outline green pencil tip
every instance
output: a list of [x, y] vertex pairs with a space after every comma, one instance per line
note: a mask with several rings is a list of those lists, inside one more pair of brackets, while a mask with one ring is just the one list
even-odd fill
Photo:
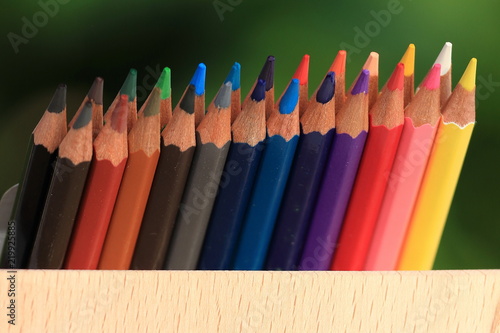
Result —
[[170, 97], [171, 97], [171, 72], [170, 68], [166, 67], [165, 67], [162, 72], [160, 77], [157, 82], [156, 85], [161, 91], [161, 99], [166, 99]]
[[120, 94], [124, 94], [128, 96], [129, 100], [129, 102], [131, 102], [136, 98], [137, 82], [137, 72], [134, 68], [130, 69], [129, 73], [122, 86], [120, 90]]

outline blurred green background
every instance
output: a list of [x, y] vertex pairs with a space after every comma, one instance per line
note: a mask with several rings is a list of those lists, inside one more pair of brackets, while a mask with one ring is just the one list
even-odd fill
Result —
[[[351, 83], [371, 50], [380, 53], [380, 87], [384, 83], [410, 42], [416, 45], [416, 85], [420, 82], [446, 41], [453, 42], [453, 85], [457, 83], [471, 57], [478, 57], [477, 123], [443, 237], [435, 268], [450, 269], [500, 268], [500, 221], [497, 210], [500, 196], [498, 167], [500, 163], [499, 114], [500, 70], [497, 57], [500, 50], [500, 2], [491, 0], [463, 1], [444, 0], [308, 1], [239, 0], [87, 1], [50, 0], [46, 1], [2, 1], [0, 65], [0, 193], [19, 180], [24, 160], [26, 145], [30, 134], [46, 107], [57, 84], [64, 81], [68, 86], [68, 112], [70, 118], [83, 99], [95, 76], [102, 76], [105, 81], [105, 110], [119, 89], [130, 67], [138, 69], [138, 98], [141, 103], [163, 67], [168, 65], [172, 70], [173, 101], [175, 105], [198, 63], [203, 61], [207, 66], [207, 103], [211, 100], [235, 60], [242, 64], [242, 92], [246, 95], [268, 54], [276, 56], [276, 88], [278, 97], [293, 73], [303, 54], [311, 55], [310, 93], [314, 90], [341, 47], [348, 47], [347, 84]], [[376, 23], [374, 14], [389, 8], [394, 12], [381, 23]], [[356, 38], [358, 29], [364, 32], [368, 26], [368, 39]], [[36, 30], [23, 30], [26, 21], [37, 24]], [[41, 14], [45, 6], [52, 15]]]

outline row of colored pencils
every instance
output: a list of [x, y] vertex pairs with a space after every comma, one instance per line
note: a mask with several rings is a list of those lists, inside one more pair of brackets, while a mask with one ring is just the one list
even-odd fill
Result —
[[205, 110], [205, 64], [199, 64], [178, 104], [172, 109], [169, 67], [164, 69], [156, 85], [141, 108], [137, 112], [136, 85], [137, 72], [132, 69], [108, 110], [103, 115], [103, 80], [97, 77], [70, 123], [66, 126], [66, 86], [60, 85], [32, 135], [25, 169], [11, 216], [15, 228], [6, 238], [2, 253], [2, 267], [21, 268], [114, 269], [361, 270], [431, 269], [433, 264], [475, 121], [475, 85], [476, 59], [472, 59], [454, 90], [451, 81], [451, 44], [447, 43], [415, 93], [414, 84], [415, 47], [412, 43], [379, 93], [378, 84], [378, 53], [372, 52], [350, 88], [345, 90], [346, 52], [340, 50], [312, 97], [308, 96], [309, 55], [305, 55], [280, 98], [274, 102], [274, 57], [269, 56], [249, 93], [241, 104], [240, 64], [234, 64], [215, 97]]

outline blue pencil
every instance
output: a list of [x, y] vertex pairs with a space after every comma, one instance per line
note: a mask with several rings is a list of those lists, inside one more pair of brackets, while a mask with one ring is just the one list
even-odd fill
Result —
[[265, 81], [259, 80], [252, 93], [250, 102], [246, 104], [244, 109], [232, 126], [233, 140], [230, 147], [223, 174], [205, 238], [203, 247], [198, 264], [198, 269], [205, 270], [230, 270], [234, 252], [255, 177], [263, 148], [263, 142], [266, 136], [265, 103]]
[[299, 137], [299, 117], [298, 110], [299, 88], [299, 80], [293, 79], [279, 102], [276, 109], [272, 112], [267, 122], [267, 128], [268, 136], [249, 204], [246, 214], [243, 228], [236, 253], [233, 268], [239, 270], [259, 270], [263, 268], [278, 211], [286, 184]]
[[265, 268], [269, 270], [296, 270], [299, 262], [301, 253], [305, 240], [310, 218], [318, 191], [323, 172], [329, 152], [335, 130], [335, 101], [334, 97], [335, 87], [335, 72], [329, 72], [318, 89], [301, 118], [301, 134], [287, 185], [278, 217], [267, 257]]

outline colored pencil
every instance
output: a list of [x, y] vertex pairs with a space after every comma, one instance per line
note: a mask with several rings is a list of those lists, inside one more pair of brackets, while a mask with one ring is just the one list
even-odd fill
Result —
[[222, 173], [228, 152], [231, 139], [231, 82], [226, 82], [220, 89], [216, 97], [210, 105], [207, 113], [196, 130], [196, 138], [197, 142], [191, 167], [173, 232], [165, 263], [165, 269], [182, 269], [191, 270], [196, 269], [206, 231], [221, 178]]
[[129, 99], [129, 105], [127, 121], [127, 131], [130, 132], [130, 131], [137, 120], [137, 87], [137, 71], [131, 68], [123, 84], [112, 103], [109, 107], [107, 111], [104, 115], [104, 122], [108, 122], [111, 120], [111, 116], [112, 112], [115, 108], [120, 99], [120, 95], [127, 95]]
[[311, 216], [321, 179], [335, 131], [335, 72], [329, 72], [324, 79], [309, 103], [308, 108], [301, 117], [301, 133], [287, 184], [279, 212], [266, 260], [266, 269], [279, 270], [297, 270]]
[[310, 56], [306, 54], [303, 57], [292, 78], [293, 79], [299, 79], [299, 117], [301, 117], [306, 110], [309, 101], [308, 92], [308, 78], [309, 68]]
[[265, 101], [266, 105], [265, 109], [266, 113], [266, 118], [267, 120], [274, 109], [274, 75], [275, 57], [270, 55], [266, 60], [257, 79], [245, 99], [242, 105], [242, 109], [246, 108], [248, 103], [250, 103], [252, 94], [259, 80], [265, 81], [266, 85], [266, 92]]
[[267, 122], [267, 137], [266, 144], [254, 182], [254, 185], [243, 225], [239, 243], [236, 252], [233, 268], [239, 270], [259, 270], [263, 268], [278, 211], [285, 188], [296, 148], [300, 132], [299, 125], [299, 79], [292, 80]]
[[452, 43], [446, 42], [434, 63], [435, 64], [441, 64], [440, 79], [440, 107], [444, 108], [445, 105], [452, 92]]
[[299, 266], [299, 270], [327, 270], [330, 266], [331, 261], [349, 199], [368, 131], [368, 87], [370, 74], [368, 70], [363, 70], [355, 83], [354, 87], [348, 95], [343, 109], [336, 114], [336, 131], [333, 141], [314, 210]]
[[410, 103], [413, 98], [414, 94], [414, 75], [415, 53], [415, 44], [410, 44], [402, 57], [400, 61], [404, 66], [404, 108]]
[[[369, 80], [369, 109], [371, 109], [375, 103], [378, 97], [379, 93], [378, 89], [379, 69], [379, 54], [375, 52], [371, 52], [364, 64], [361, 71], [365, 70], [368, 70], [370, 75]], [[351, 86], [348, 92], [349, 93], [351, 92], [361, 73], [360, 73], [355, 80]], [[337, 114], [339, 111], [337, 109]]]
[[381, 206], [373, 238], [372, 248], [377, 251], [371, 254], [374, 258], [370, 259], [373, 263], [369, 269], [388, 270], [396, 269], [397, 262], [422, 178], [427, 163], [440, 115], [439, 110], [439, 87], [440, 65], [436, 64], [430, 71], [412, 101], [405, 109], [405, 117], [403, 129], [391, 172], [387, 175], [388, 179], [387, 186]]
[[[130, 269], [159, 269], [163, 267], [172, 232], [190, 168], [196, 143], [195, 134], [195, 113], [196, 85], [204, 85], [203, 81], [195, 81], [195, 85], [189, 84], [175, 110], [171, 120], [163, 130], [161, 134], [162, 140], [159, 160], [138, 237]], [[199, 71], [203, 71], [207, 68], [203, 65], [198, 67], [194, 75], [197, 80], [204, 80], [205, 76]]]
[[72, 236], [65, 261], [65, 268], [72, 269], [96, 269], [98, 264], [107, 230], [122, 178], [128, 156], [127, 139], [128, 96], [122, 95], [112, 114], [110, 122], [106, 123], [94, 142], [94, 153], [85, 188], [79, 208]]
[[241, 98], [240, 79], [241, 65], [237, 62], [235, 62], [232, 67], [230, 72], [226, 78], [224, 83], [230, 82], [232, 86], [231, 101], [231, 125], [237, 117], [241, 112]]
[[207, 270], [224, 270], [231, 269], [235, 249], [247, 206], [264, 145], [264, 140], [266, 136], [266, 120], [265, 116], [266, 100], [266, 82], [259, 79], [251, 95], [251, 102], [246, 104], [241, 113], [232, 125], [232, 132], [233, 140], [230, 147], [223, 174], [227, 179], [219, 184], [219, 191], [215, 201], [198, 264], [198, 269]]
[[329, 72], [335, 72], [335, 109], [337, 113], [343, 106], [345, 102], [346, 97], [345, 88], [345, 78], [346, 62], [346, 58], [347, 54], [345, 50], [339, 50], [332, 64], [329, 69]]
[[202, 68], [205, 70], [197, 70], [191, 80], [190, 85], [193, 85], [195, 88], [195, 104], [194, 108], [195, 116], [195, 126], [198, 127], [205, 115], [205, 88], [206, 70], [206, 66], [202, 63], [198, 64], [198, 68]]
[[29, 142], [25, 167], [18, 191], [14, 208], [11, 217], [15, 224], [15, 245], [13, 249], [3, 251], [2, 267], [17, 268], [26, 268], [35, 238], [42, 213], [54, 168], [54, 164], [58, 153], [57, 149], [67, 132], [66, 121], [66, 85], [60, 85], [56, 90], [49, 105], [32, 133]]
[[96, 77], [89, 91], [76, 112], [74, 116], [68, 125], [68, 128], [71, 128], [74, 122], [78, 117], [79, 114], [87, 102], [92, 102], [92, 115], [93, 139], [94, 141], [103, 126], [103, 86], [104, 82], [102, 78]]
[[155, 87], [159, 88], [161, 92], [160, 97], [160, 125], [162, 130], [166, 126], [172, 117], [171, 87], [171, 71], [169, 67], [165, 67], [162, 72], [155, 86]]
[[[15, 184], [6, 191], [4, 193], [0, 199], [0, 257], [4, 256], [4, 252], [10, 251], [14, 251], [15, 241], [14, 239], [15, 235], [15, 231], [13, 222], [11, 222], [10, 217], [13, 211], [18, 188], [18, 184]], [[8, 268], [6, 264], [3, 268]]]
[[334, 264], [336, 270], [364, 270], [366, 261], [387, 183], [387, 176], [391, 170], [401, 134], [404, 120], [404, 65], [399, 63], [381, 93], [374, 106], [369, 113], [369, 131], [345, 216], [335, 255]]
[[477, 61], [474, 57], [470, 62], [461, 79], [443, 110], [436, 137], [415, 206], [398, 265], [398, 270], [430, 270], [433, 265], [443, 230], [455, 190], [475, 122], [475, 82]]
[[27, 268], [56, 269], [61, 269], [63, 264], [78, 208], [82, 195], [92, 156], [92, 102], [87, 102], [74, 122], [72, 127], [60, 144], [53, 174], [29, 261]]
[[129, 269], [134, 249], [154, 175], [159, 156], [160, 144], [160, 89], [155, 87], [139, 112], [138, 118], [128, 136], [128, 146], [129, 152], [125, 170], [115, 204], [99, 262], [98, 269]]

